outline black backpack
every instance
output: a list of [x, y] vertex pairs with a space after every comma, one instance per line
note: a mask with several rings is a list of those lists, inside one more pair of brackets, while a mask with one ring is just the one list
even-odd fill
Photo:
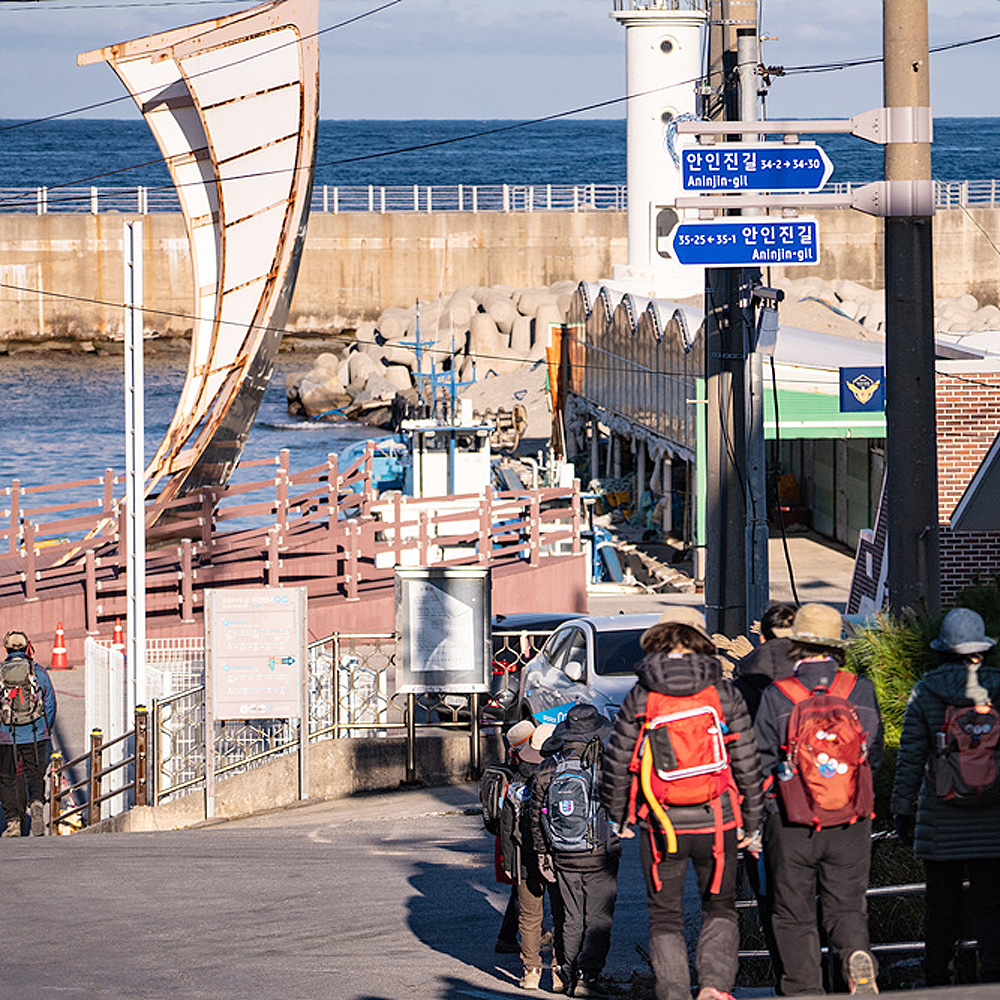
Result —
[[516, 772], [507, 765], [496, 764], [486, 768], [481, 779], [480, 796], [484, 828], [491, 834], [497, 836], [500, 832], [500, 819], [508, 787]]
[[547, 790], [545, 807], [542, 813], [542, 824], [548, 841], [554, 851], [575, 853], [589, 851], [610, 841], [610, 827], [599, 796], [598, 761], [599, 751], [589, 747], [583, 758], [556, 756], [556, 767]]
[[532, 792], [532, 784], [518, 776], [514, 776], [507, 787], [504, 799], [500, 829], [500, 849], [504, 871], [515, 882], [520, 881], [523, 858], [526, 850], [531, 854], [530, 837], [530, 803]]
[[36, 676], [33, 661], [25, 656], [13, 656], [0, 663], [0, 721], [6, 726], [19, 726], [32, 724], [45, 717], [44, 698]]

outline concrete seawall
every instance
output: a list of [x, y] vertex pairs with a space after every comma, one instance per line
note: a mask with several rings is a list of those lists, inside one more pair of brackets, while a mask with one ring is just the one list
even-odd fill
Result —
[[[374, 213], [314, 214], [311, 219], [289, 322], [290, 331], [327, 334], [350, 328], [392, 306], [409, 307], [417, 297], [431, 297], [470, 285], [540, 286], [563, 280], [607, 279], [626, 258], [626, 222], [624, 212]], [[121, 339], [122, 261], [122, 215], [4, 215], [0, 235], [0, 351], [42, 341], [51, 347]], [[982, 304], [1000, 300], [1000, 269], [995, 249], [985, 234], [1000, 231], [1000, 208], [973, 208], [940, 210], [934, 220], [936, 294], [944, 297], [972, 292]], [[187, 337], [191, 328], [192, 291], [187, 239], [180, 214], [145, 215], [146, 327], [162, 337]], [[849, 278], [871, 287], [882, 287], [882, 221], [850, 211], [820, 213], [823, 264], [813, 268], [773, 269], [790, 277]]]

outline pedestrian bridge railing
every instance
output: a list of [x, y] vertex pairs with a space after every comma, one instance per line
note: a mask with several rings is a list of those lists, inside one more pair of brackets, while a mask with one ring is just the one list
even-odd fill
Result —
[[[627, 186], [623, 184], [530, 184], [504, 183], [480, 185], [314, 185], [310, 209], [311, 213], [486, 212], [546, 212], [625, 211], [627, 207]], [[176, 190], [172, 186], [104, 187], [0, 188], [0, 213], [40, 214], [79, 213], [96, 215], [104, 213], [126, 213], [143, 214], [180, 211]], [[935, 206], [941, 209], [965, 207], [996, 207], [1000, 202], [1000, 181], [994, 179], [935, 180]], [[826, 185], [825, 193], [848, 194], [864, 182], [837, 182]]]

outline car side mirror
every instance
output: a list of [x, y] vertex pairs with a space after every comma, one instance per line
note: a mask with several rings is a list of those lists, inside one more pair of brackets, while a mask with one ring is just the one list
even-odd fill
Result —
[[567, 664], [565, 671], [566, 676], [573, 682], [578, 682], [582, 680], [583, 676], [583, 666], [578, 662], [572, 661]]

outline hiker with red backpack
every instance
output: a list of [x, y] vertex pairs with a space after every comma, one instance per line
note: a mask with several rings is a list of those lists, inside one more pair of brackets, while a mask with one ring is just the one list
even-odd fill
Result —
[[663, 612], [660, 622], [641, 635], [645, 655], [636, 666], [638, 681], [623, 701], [603, 761], [602, 796], [610, 821], [622, 838], [634, 838], [633, 824], [639, 824], [640, 853], [646, 880], [650, 930], [650, 957], [656, 979], [656, 1000], [689, 1000], [691, 995], [683, 900], [688, 863], [693, 864], [701, 897], [702, 921], [695, 959], [700, 1000], [724, 1000], [730, 996], [738, 968], [739, 934], [735, 902], [738, 847], [759, 852], [759, 826], [762, 816], [761, 775], [753, 730], [743, 698], [724, 676], [703, 616], [694, 609], [676, 605]]
[[982, 661], [997, 640], [986, 635], [982, 617], [971, 609], [955, 608], [947, 614], [931, 647], [941, 654], [941, 665], [925, 674], [911, 691], [902, 727], [891, 801], [897, 832], [923, 862], [926, 880], [924, 977], [928, 987], [946, 986], [951, 980], [951, 964], [963, 926], [963, 881], [969, 879], [967, 899], [971, 926], [978, 943], [981, 979], [985, 982], [1000, 982], [1000, 714], [1000, 670]]
[[816, 906], [817, 893], [831, 954], [839, 963], [851, 994], [877, 994], [875, 962], [870, 950], [866, 898], [871, 856], [871, 821], [874, 809], [873, 774], [881, 761], [884, 728], [872, 681], [845, 671], [841, 616], [833, 607], [807, 603], [795, 613], [791, 634], [794, 675], [775, 681], [764, 690], [754, 723], [767, 796], [764, 842], [765, 868], [774, 895], [773, 928], [782, 963], [780, 987], [783, 996], [824, 993]]
[[24, 801], [18, 792], [18, 763], [22, 766], [33, 837], [44, 835], [45, 774], [52, 755], [51, 729], [56, 715], [56, 696], [47, 672], [33, 660], [33, 651], [29, 638], [22, 630], [7, 631], [4, 640], [6, 659], [0, 664], [0, 806], [4, 811], [5, 827], [1, 837], [20, 837], [25, 814]]
[[600, 798], [601, 758], [612, 724], [591, 704], [574, 704], [546, 742], [542, 751], [547, 755], [535, 774], [531, 802], [531, 830], [542, 874], [556, 882], [562, 903], [562, 966], [556, 978], [568, 996], [603, 996], [600, 979], [610, 947], [612, 924], [617, 894], [617, 878], [622, 845], [612, 831]]

